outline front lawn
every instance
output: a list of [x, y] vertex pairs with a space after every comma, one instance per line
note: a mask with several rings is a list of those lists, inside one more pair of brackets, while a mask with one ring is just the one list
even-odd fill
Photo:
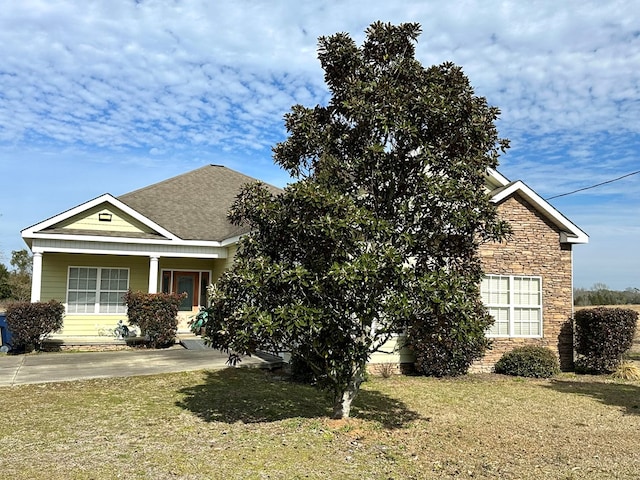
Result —
[[556, 380], [527, 380], [489, 375], [442, 380], [417, 377], [372, 378], [364, 387], [354, 406], [354, 418], [348, 421], [327, 420], [330, 409], [322, 394], [309, 387], [288, 383], [275, 375], [248, 369], [230, 369], [216, 372], [194, 372], [155, 376], [0, 388], [3, 419], [0, 425], [0, 461], [4, 478], [92, 479], [131, 478], [166, 479], [291, 479], [295, 478], [380, 479], [467, 478], [535, 479], [638, 478], [640, 470], [640, 383], [615, 383], [605, 378], [564, 376]]

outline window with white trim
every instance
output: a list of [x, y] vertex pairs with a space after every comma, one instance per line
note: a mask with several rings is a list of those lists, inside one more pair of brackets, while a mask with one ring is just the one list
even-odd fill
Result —
[[68, 273], [67, 296], [67, 313], [87, 313], [122, 314], [126, 313], [126, 307], [122, 299], [129, 287], [129, 270], [121, 268], [79, 267], [70, 267]]
[[496, 275], [488, 275], [482, 280], [481, 289], [482, 300], [495, 320], [493, 326], [487, 331], [487, 335], [493, 337], [542, 337], [542, 278], [532, 276]]

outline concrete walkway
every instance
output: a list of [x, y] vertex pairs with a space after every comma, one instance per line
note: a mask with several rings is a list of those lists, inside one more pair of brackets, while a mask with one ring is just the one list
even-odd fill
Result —
[[[135, 376], [187, 371], [221, 369], [227, 367], [227, 354], [212, 349], [200, 350], [190, 350], [178, 346], [167, 349], [159, 350], [130, 350], [103, 352], [57, 353], [40, 353], [24, 355], [0, 355], [0, 387], [27, 384], [71, 381], [98, 378]], [[276, 368], [282, 365], [282, 359], [272, 355], [262, 353], [251, 357], [244, 357], [239, 367]]]

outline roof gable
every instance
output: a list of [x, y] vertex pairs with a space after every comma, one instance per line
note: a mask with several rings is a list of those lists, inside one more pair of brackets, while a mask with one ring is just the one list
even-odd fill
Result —
[[[517, 194], [523, 198], [538, 212], [545, 218], [558, 227], [561, 232], [560, 242], [565, 243], [574, 243], [581, 244], [588, 243], [589, 238], [587, 234], [573, 223], [522, 181], [515, 181], [502, 185], [490, 192], [491, 201], [495, 203], [499, 203], [512, 196]], [[500, 185], [503, 179], [507, 179], [503, 177], [494, 182]]]
[[138, 234], [150, 234], [155, 233], [148, 225], [136, 219], [119, 208], [115, 207], [112, 203], [106, 201], [102, 203], [81, 212], [50, 227], [44, 230], [58, 229], [69, 230], [80, 230], [95, 231], [96, 233], [117, 232], [124, 232]]
[[25, 229], [21, 232], [23, 239], [28, 240], [41, 236], [76, 235], [96, 237], [118, 237], [160, 239], [176, 239], [175, 235], [118, 200], [109, 194], [105, 194], [91, 200]]

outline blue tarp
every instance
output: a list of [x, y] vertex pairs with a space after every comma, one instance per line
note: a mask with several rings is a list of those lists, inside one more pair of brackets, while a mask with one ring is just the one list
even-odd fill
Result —
[[0, 312], [0, 346], [7, 345], [11, 343], [11, 334], [7, 327], [5, 313]]

